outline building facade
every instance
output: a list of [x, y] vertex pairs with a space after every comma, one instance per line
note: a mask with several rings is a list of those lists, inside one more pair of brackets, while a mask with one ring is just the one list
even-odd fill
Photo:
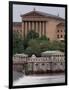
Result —
[[13, 31], [17, 31], [20, 32], [23, 38], [26, 37], [27, 33], [31, 30], [35, 31], [35, 32], [39, 33], [40, 38], [42, 36], [46, 36], [50, 39], [49, 40], [53, 41], [51, 40], [64, 40], [65, 30], [65, 20], [62, 18], [58, 16], [53, 15], [38, 11], [37, 12], [34, 8], [34, 10], [23, 15], [21, 15], [22, 21], [21, 23], [20, 21], [21, 25], [19, 23], [14, 25], [14, 22], [13, 25]]
[[[13, 70], [24, 72], [26, 75], [26, 73], [29, 74], [41, 74], [45, 73], [58, 72], [64, 72], [65, 70], [65, 57], [63, 52], [58, 52], [58, 51], [52, 52], [50, 51], [45, 54], [43, 55], [42, 53], [42, 57], [37, 57], [34, 55], [31, 56], [33, 57], [26, 57], [21, 54], [19, 56], [19, 54], [14, 56], [13, 59]], [[56, 52], [56, 54], [54, 53]], [[49, 53], [50, 52], [52, 53]]]

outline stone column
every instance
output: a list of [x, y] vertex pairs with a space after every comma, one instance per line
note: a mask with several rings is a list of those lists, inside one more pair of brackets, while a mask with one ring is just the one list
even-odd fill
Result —
[[38, 22], [36, 20], [36, 31], [38, 34]]
[[31, 22], [29, 22], [29, 32], [31, 29]]
[[42, 23], [43, 25], [43, 34], [41, 35], [44, 35], [44, 22]]
[[39, 22], [39, 35], [41, 38], [41, 22]]
[[27, 20], [27, 34], [29, 30], [29, 22]]
[[41, 37], [42, 35], [43, 29], [42, 22], [41, 20]]
[[46, 22], [44, 22], [44, 34], [46, 37]]
[[27, 22], [25, 22], [25, 37], [27, 34]]
[[25, 30], [24, 22], [22, 22], [22, 35], [23, 39], [25, 35], [25, 31], [24, 28]]
[[34, 32], [34, 22], [32, 22], [32, 29]]
[[36, 33], [36, 23], [34, 21], [34, 30]]

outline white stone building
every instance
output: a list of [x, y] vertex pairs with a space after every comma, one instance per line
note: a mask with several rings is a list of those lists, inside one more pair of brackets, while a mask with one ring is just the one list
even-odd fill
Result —
[[65, 56], [63, 52], [57, 51], [47, 51], [45, 52], [44, 52], [40, 55], [43, 55], [41, 57], [37, 57], [34, 55], [33, 55], [30, 57], [27, 56], [27, 54], [24, 58], [22, 54], [18, 55], [15, 55], [13, 58], [13, 69], [19, 71], [26, 71], [24, 72], [29, 74], [32, 73], [38, 73], [42, 74], [43, 73], [58, 72], [64, 72], [65, 70]]

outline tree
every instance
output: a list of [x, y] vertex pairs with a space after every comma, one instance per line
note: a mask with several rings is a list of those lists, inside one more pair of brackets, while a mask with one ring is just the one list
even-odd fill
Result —
[[47, 40], [42, 40], [40, 44], [41, 53], [42, 52], [49, 50], [50, 44], [51, 43]]
[[27, 37], [23, 40], [24, 50], [25, 50], [28, 46], [29, 39]]
[[32, 30], [28, 32], [27, 37], [29, 39], [34, 39], [39, 37], [39, 34]]
[[13, 54], [20, 53], [22, 53], [24, 50], [23, 42], [22, 38], [19, 33], [14, 31], [13, 34]]
[[52, 50], [56, 50], [65, 51], [65, 43], [64, 42], [54, 41], [52, 42], [51, 43], [49, 49]]
[[35, 56], [40, 56], [40, 45], [36, 39], [32, 39], [28, 42], [28, 46], [26, 50], [25, 49], [25, 53], [29, 54], [31, 56], [33, 54], [37, 55]]
[[39, 34], [32, 30], [28, 32], [26, 37], [24, 39], [24, 48], [25, 50], [28, 46], [28, 42], [32, 39], [38, 38], [39, 36]]
[[46, 36], [43, 36], [39, 37], [39, 34], [33, 31], [29, 31], [27, 35], [24, 39], [23, 41], [23, 38], [18, 34], [20, 33], [14, 32], [13, 33], [13, 54], [18, 53], [24, 53], [22, 52], [26, 53], [30, 56], [33, 54], [37, 55], [35, 56], [40, 56], [41, 52], [43, 52], [49, 50], [56, 50], [65, 51], [65, 43], [63, 42], [54, 41], [50, 41]]
[[33, 51], [31, 47], [27, 47], [24, 52], [25, 53], [29, 55], [27, 56], [31, 56], [33, 53]]
[[40, 40], [44, 40], [49, 41], [49, 38], [46, 36], [44, 35], [39, 38]]

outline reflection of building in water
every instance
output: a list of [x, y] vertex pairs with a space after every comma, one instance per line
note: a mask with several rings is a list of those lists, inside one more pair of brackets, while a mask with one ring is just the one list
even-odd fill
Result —
[[37, 57], [34, 55], [33, 55], [30, 57], [29, 58], [26, 54], [26, 57], [24, 53], [24, 55], [22, 54], [18, 54], [14, 55], [13, 60], [13, 70], [20, 71], [25, 71], [27, 73], [44, 73], [52, 71], [53, 72], [59, 72], [60, 71], [61, 72], [65, 70], [65, 64], [64, 53], [59, 51], [47, 51], [42, 53], [42, 57]]
[[42, 35], [46, 36], [51, 40], [64, 40], [65, 28], [65, 20], [62, 18], [58, 16], [53, 15], [46, 13], [35, 10], [32, 11], [27, 13], [26, 13], [23, 15], [21, 15], [22, 21], [23, 22], [14, 22], [13, 25], [13, 31], [19, 32], [23, 37], [26, 37], [27, 33], [31, 30], [35, 31], [35, 32], [39, 33], [40, 38]]

